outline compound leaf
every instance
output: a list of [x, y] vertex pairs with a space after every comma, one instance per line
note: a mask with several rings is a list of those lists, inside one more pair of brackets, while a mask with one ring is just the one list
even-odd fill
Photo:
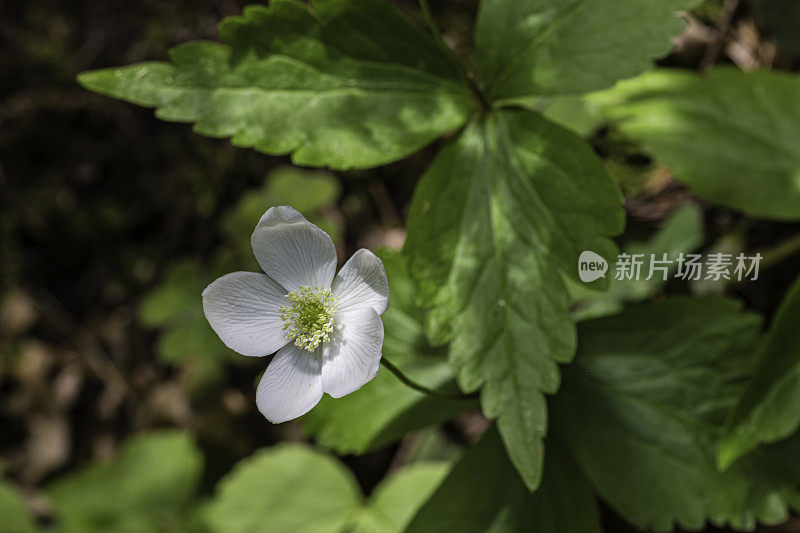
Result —
[[578, 258], [582, 250], [592, 250], [607, 258], [615, 256], [615, 249], [608, 237], [622, 230], [623, 220], [619, 194], [592, 149], [572, 133], [529, 111], [503, 111], [473, 121], [462, 133], [447, 144], [420, 181], [409, 212], [406, 251], [421, 306], [432, 308], [427, 325], [428, 335], [437, 344], [453, 338], [449, 351], [450, 362], [456, 367], [459, 386], [469, 392], [481, 389], [481, 403], [487, 417], [498, 419], [498, 426], [512, 461], [531, 490], [538, 486], [543, 452], [541, 440], [547, 426], [544, 393], [555, 393], [559, 384], [558, 363], [571, 361], [575, 346], [574, 326], [569, 314], [569, 299], [561, 273], [576, 277]]

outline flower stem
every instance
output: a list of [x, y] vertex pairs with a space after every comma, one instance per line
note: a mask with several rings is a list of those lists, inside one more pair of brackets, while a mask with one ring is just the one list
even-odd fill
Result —
[[381, 358], [380, 363], [391, 372], [402, 382], [411, 388], [430, 396], [448, 399], [459, 399], [464, 400], [477, 398], [479, 394], [475, 393], [468, 394], [456, 393], [448, 393], [428, 388], [413, 381], [405, 375], [394, 365], [385, 358]]

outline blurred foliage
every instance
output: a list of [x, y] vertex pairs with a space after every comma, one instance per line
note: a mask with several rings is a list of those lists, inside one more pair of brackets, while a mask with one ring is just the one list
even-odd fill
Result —
[[19, 533], [28, 533], [36, 531], [36, 527], [33, 519], [22, 497], [14, 486], [5, 482], [1, 477], [0, 479], [0, 529], [10, 532]]
[[116, 459], [108, 464], [96, 463], [61, 478], [46, 488], [54, 505], [61, 530], [67, 532], [117, 531], [122, 532], [178, 531], [187, 520], [184, 515], [193, 499], [203, 468], [203, 456], [186, 433], [171, 430], [132, 437], [127, 441]]
[[213, 531], [226, 532], [272, 531], [305, 531], [317, 533], [353, 531], [360, 533], [389, 533], [402, 531], [407, 523], [446, 473], [448, 465], [439, 463], [417, 463], [391, 474], [375, 488], [370, 498], [365, 498], [351, 473], [336, 459], [301, 445], [283, 444], [257, 453], [237, 465], [229, 475], [221, 480], [215, 499], [208, 507], [208, 519]]

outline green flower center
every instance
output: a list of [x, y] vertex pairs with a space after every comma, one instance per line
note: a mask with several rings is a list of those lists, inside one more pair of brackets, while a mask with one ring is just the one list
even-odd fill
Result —
[[292, 291], [285, 296], [290, 305], [279, 307], [284, 330], [288, 330], [287, 336], [297, 347], [313, 352], [321, 342], [327, 342], [334, 328], [334, 319], [337, 301], [329, 289], [316, 287], [302, 286], [298, 290]]

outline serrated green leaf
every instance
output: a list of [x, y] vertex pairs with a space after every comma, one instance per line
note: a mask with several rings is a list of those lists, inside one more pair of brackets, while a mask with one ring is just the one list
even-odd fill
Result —
[[60, 526], [59, 531], [81, 533], [87, 531], [139, 531], [144, 532], [164, 529], [188, 503], [195, 492], [203, 467], [203, 458], [188, 434], [171, 430], [139, 435], [128, 439], [118, 457], [111, 463], [97, 463], [58, 479], [46, 489], [53, 503]]
[[[0, 476], [0, 530], [10, 533], [32, 533], [38, 530], [38, 529], [22, 497], [13, 485], [5, 481]], [[2, 470], [0, 467], [0, 475], [2, 475]]]
[[572, 365], [564, 371], [564, 384], [552, 404], [552, 434], [569, 448], [600, 496], [628, 521], [642, 528], [665, 532], [677, 525], [688, 530], [700, 530], [707, 520], [718, 526], [728, 524], [737, 529], [752, 529], [757, 521], [774, 524], [787, 518], [787, 502], [798, 502], [798, 447], [764, 451], [740, 462], [723, 474], [717, 471], [714, 454], [721, 428], [752, 365], [753, 355], [761, 320], [732, 300], [681, 298], [633, 307], [616, 316], [580, 323], [580, 350]]
[[796, 143], [800, 133], [800, 107], [797, 96], [800, 92], [800, 75], [776, 72], [759, 72], [745, 73], [728, 67], [719, 67], [702, 76], [686, 71], [662, 69], [622, 83], [611, 90], [592, 96], [592, 100], [603, 106], [609, 117], [616, 121], [622, 133], [642, 145], [643, 150], [670, 167], [677, 179], [687, 184], [695, 194], [711, 202], [742, 211], [752, 216], [787, 220], [800, 219], [800, 149]]
[[623, 220], [619, 194], [592, 149], [573, 134], [529, 111], [508, 111], [473, 121], [462, 133], [447, 144], [420, 181], [409, 212], [406, 251], [411, 275], [417, 281], [419, 304], [431, 308], [427, 332], [437, 344], [452, 338], [449, 354], [461, 389], [470, 392], [481, 388], [481, 403], [487, 417], [498, 419], [499, 429], [513, 463], [532, 490], [539, 483], [546, 413], [544, 393], [555, 393], [559, 384], [558, 363], [571, 361], [575, 346], [574, 326], [569, 314], [569, 298], [560, 273], [576, 277], [578, 257], [583, 250], [592, 250], [609, 259], [616, 256], [614, 245], [607, 237], [622, 230]]
[[[476, 406], [474, 402], [457, 399], [450, 400], [428, 396], [410, 388], [385, 368], [381, 368], [375, 378], [355, 393], [336, 399], [326, 397], [304, 418], [306, 431], [322, 445], [343, 453], [363, 454], [401, 438], [410, 431], [439, 423], [466, 409]], [[382, 354], [411, 379], [424, 386], [446, 392], [458, 392], [453, 385], [454, 376], [446, 360], [446, 350], [429, 346], [422, 329], [423, 311], [415, 305], [415, 291], [406, 271], [405, 262], [399, 252], [378, 251], [386, 270], [390, 286], [390, 305], [383, 317], [385, 335]]]
[[800, 328], [800, 277], [787, 294], [777, 313], [773, 324], [759, 351], [757, 368], [751, 382], [743, 392], [731, 416], [719, 449], [718, 460], [720, 467], [726, 468], [743, 455], [760, 444], [776, 442], [793, 434], [800, 426]]
[[684, 30], [686, 24], [675, 11], [692, 7], [698, 0], [484, 0], [480, 5], [476, 31], [477, 62], [479, 74], [492, 101], [569, 94], [575, 95], [610, 87], [617, 80], [634, 76], [650, 68], [654, 60], [668, 54], [672, 47], [670, 40]]
[[418, 507], [437, 485], [448, 468], [444, 465], [430, 463], [409, 466], [389, 476], [378, 485], [369, 499], [365, 499], [352, 473], [339, 461], [304, 445], [283, 443], [260, 451], [237, 464], [218, 485], [216, 496], [206, 509], [207, 522], [212, 531], [231, 533], [258, 531], [301, 531], [305, 533], [335, 533], [353, 531], [399, 533]]
[[408, 527], [407, 533], [436, 533], [442, 531], [457, 531], [461, 533], [483, 533], [489, 531], [496, 533], [530, 532], [543, 533], [601, 533], [595, 499], [590, 486], [569, 456], [556, 446], [549, 448], [542, 485], [534, 494], [530, 493], [507, 458], [497, 431], [493, 427], [475, 444], [469, 449], [429, 500], [421, 508]]
[[278, 155], [291, 153], [294, 163], [340, 169], [375, 166], [402, 158], [462, 124], [475, 106], [456, 66], [432, 40], [386, 3], [375, 0], [317, 0], [309, 7], [293, 0], [273, 0], [269, 6], [249, 6], [241, 17], [230, 17], [220, 24], [220, 35], [225, 44], [198, 41], [179, 45], [170, 51], [171, 62], [147, 62], [125, 67], [88, 72], [78, 77], [81, 84], [90, 90], [156, 109], [157, 116], [165, 120], [194, 123], [195, 132], [214, 137], [232, 137], [232, 144]]

